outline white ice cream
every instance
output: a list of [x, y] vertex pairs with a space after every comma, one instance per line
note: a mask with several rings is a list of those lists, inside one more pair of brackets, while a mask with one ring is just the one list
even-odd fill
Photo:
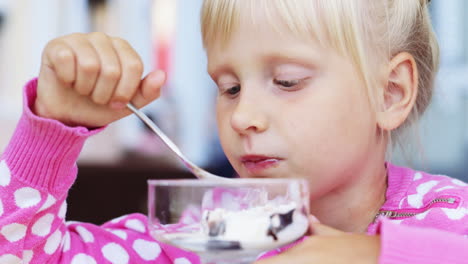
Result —
[[233, 252], [237, 250], [261, 252], [273, 249], [291, 243], [305, 235], [308, 229], [308, 220], [306, 215], [302, 212], [302, 208], [298, 208], [296, 203], [292, 202], [285, 204], [280, 204], [273, 202], [262, 206], [258, 206], [243, 210], [228, 210], [219, 208], [212, 210], [204, 210], [201, 222], [201, 229], [197, 232], [180, 230], [179, 232], [160, 234], [155, 236], [166, 242], [185, 249], [197, 252], [215, 251], [229, 251]]
[[239, 242], [241, 247], [245, 249], [266, 249], [292, 242], [303, 236], [307, 232], [308, 226], [308, 218], [298, 210], [295, 203], [289, 203], [284, 205], [270, 204], [237, 211], [229, 211], [220, 208], [210, 211], [205, 211], [203, 217], [202, 223], [204, 235], [217, 240], [235, 241]]

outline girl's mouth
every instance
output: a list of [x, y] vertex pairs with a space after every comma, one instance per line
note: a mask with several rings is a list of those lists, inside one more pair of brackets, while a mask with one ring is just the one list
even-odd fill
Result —
[[260, 155], [246, 155], [241, 157], [241, 161], [244, 167], [246, 168], [249, 173], [254, 174], [258, 174], [268, 169], [273, 168], [278, 166], [281, 159], [276, 157], [272, 157]]

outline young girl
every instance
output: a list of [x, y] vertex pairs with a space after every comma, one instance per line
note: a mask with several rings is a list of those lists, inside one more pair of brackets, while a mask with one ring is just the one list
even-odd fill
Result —
[[[438, 48], [429, 22], [428, 3], [424, 0], [254, 0], [205, 0], [202, 11], [202, 32], [209, 63], [208, 70], [219, 89], [217, 116], [220, 137], [226, 155], [241, 177], [301, 177], [310, 180], [312, 214], [321, 221], [311, 220], [313, 235], [294, 245], [262, 255], [262, 263], [465, 263], [468, 258], [468, 186], [459, 180], [398, 167], [384, 161], [391, 142], [424, 112], [430, 99], [438, 60]], [[0, 263], [114, 263], [199, 263], [196, 255], [154, 241], [147, 230], [145, 216], [138, 214], [128, 215], [99, 226], [84, 223], [64, 221], [67, 193], [76, 176], [76, 160], [84, 141], [110, 123], [130, 113], [123, 108], [130, 101], [141, 107], [157, 98], [165, 75], [157, 70], [141, 80], [142, 64], [138, 56], [125, 41], [99, 33], [70, 35], [53, 40], [45, 48], [39, 78], [26, 84], [24, 113], [16, 131], [0, 162]]]

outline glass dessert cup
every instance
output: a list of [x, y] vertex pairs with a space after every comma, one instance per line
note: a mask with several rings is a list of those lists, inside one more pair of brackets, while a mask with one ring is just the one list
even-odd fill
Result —
[[227, 181], [205, 180], [148, 180], [149, 229], [152, 235], [156, 240], [197, 254], [203, 263], [252, 263], [263, 253], [291, 243], [304, 236], [308, 229], [308, 223], [309, 194], [307, 181], [299, 179], [235, 179]]

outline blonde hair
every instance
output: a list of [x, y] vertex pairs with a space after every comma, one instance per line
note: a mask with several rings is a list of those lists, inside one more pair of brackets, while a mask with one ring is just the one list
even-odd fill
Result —
[[[372, 88], [377, 81], [375, 71], [381, 69], [382, 63], [388, 63], [397, 53], [406, 52], [412, 54], [416, 62], [419, 74], [419, 82], [418, 93], [415, 105], [406, 122], [398, 130], [415, 122], [423, 113], [431, 100], [435, 76], [439, 61], [439, 53], [438, 46], [430, 21], [427, 0], [204, 0], [201, 12], [201, 21], [203, 44], [206, 49], [213, 43], [225, 44], [231, 35], [239, 26], [241, 22], [256, 25], [260, 16], [267, 19], [273, 30], [282, 33], [285, 29], [301, 38], [307, 36], [312, 38], [324, 46], [330, 46], [343, 55], [348, 57], [353, 61], [366, 85], [370, 100], [377, 107], [383, 102], [377, 102], [374, 98], [383, 98], [382, 92]], [[399, 134], [397, 130], [392, 136]]]

